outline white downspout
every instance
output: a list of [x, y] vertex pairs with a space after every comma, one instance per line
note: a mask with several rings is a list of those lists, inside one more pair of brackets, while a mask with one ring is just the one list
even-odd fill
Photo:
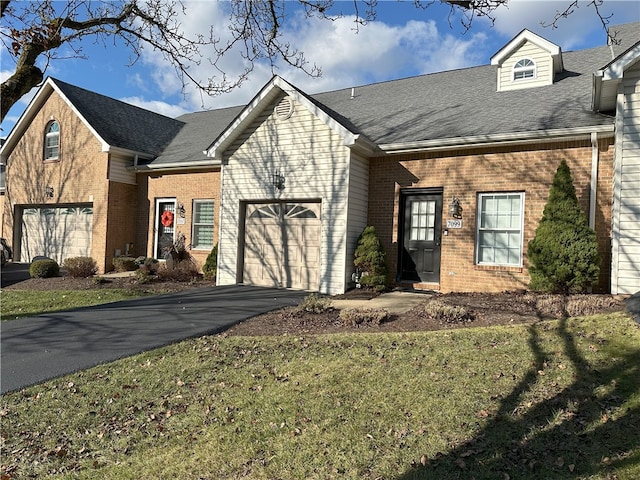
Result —
[[592, 148], [591, 169], [590, 194], [589, 217], [589, 226], [595, 230], [595, 225], [597, 205], [597, 193], [598, 171], [599, 148], [598, 145], [598, 136], [596, 132], [592, 132], [591, 135], [591, 144]]

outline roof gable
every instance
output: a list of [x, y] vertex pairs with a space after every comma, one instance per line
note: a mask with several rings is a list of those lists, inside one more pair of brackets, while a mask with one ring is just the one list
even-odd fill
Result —
[[57, 93], [98, 140], [102, 145], [102, 152], [119, 151], [150, 158], [157, 156], [185, 124], [179, 121], [73, 85], [48, 77], [38, 91], [12, 130], [1, 150], [3, 160], [8, 156], [32, 120], [53, 92]]
[[277, 75], [269, 81], [253, 99], [236, 117], [230, 124], [214, 141], [207, 149], [205, 153], [209, 156], [221, 160], [225, 152], [233, 143], [236, 138], [243, 133], [248, 126], [275, 100], [283, 93], [290, 97], [309, 111], [342, 137], [346, 146], [363, 148], [369, 151], [375, 150], [375, 145], [352, 128], [345, 119], [341, 118], [322, 104], [293, 86]]
[[554, 73], [560, 73], [563, 69], [561, 50], [559, 46], [524, 28], [517, 36], [504, 46], [495, 54], [490, 59], [491, 65], [495, 65], [500, 66], [504, 61], [507, 58], [520, 48], [525, 43], [529, 42], [548, 52], [553, 59]]
[[556, 76], [563, 71], [562, 53], [560, 47], [525, 29], [519, 33], [516, 37], [496, 53], [491, 59], [491, 64], [497, 66], [497, 91], [504, 91], [543, 86], [554, 83]]

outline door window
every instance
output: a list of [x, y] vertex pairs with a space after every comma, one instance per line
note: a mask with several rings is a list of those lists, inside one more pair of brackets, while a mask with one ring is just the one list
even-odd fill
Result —
[[411, 204], [411, 216], [410, 239], [413, 241], [433, 241], [435, 237], [436, 200], [424, 200], [422, 201], [413, 201]]

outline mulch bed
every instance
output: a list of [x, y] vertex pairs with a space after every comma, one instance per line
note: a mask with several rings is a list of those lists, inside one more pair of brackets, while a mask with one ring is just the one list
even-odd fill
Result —
[[[408, 332], [501, 325], [531, 324], [539, 321], [567, 316], [566, 306], [569, 299], [561, 296], [539, 295], [523, 291], [496, 293], [457, 293], [425, 295], [425, 302], [437, 300], [448, 305], [464, 307], [472, 316], [474, 320], [456, 322], [432, 318], [425, 315], [423, 306], [419, 306], [401, 315], [393, 315], [381, 325], [345, 325], [339, 316], [339, 311], [333, 309], [317, 314], [302, 312], [294, 307], [274, 311], [247, 320], [229, 329], [225, 334], [253, 336], [274, 335], [301, 335], [349, 332]], [[57, 277], [44, 279], [31, 279], [3, 288], [7, 290], [80, 290], [117, 288], [146, 293], [172, 293], [194, 288], [214, 286], [214, 283], [200, 279], [190, 282], [163, 281], [155, 280], [140, 284], [134, 277], [116, 277], [104, 278], [102, 283], [97, 283], [92, 279], [80, 279], [68, 277]], [[621, 298], [610, 295], [583, 295], [571, 297], [587, 308], [584, 314], [605, 313], [625, 310], [625, 303]], [[333, 298], [348, 299], [369, 299], [378, 295], [375, 291], [355, 289]]]

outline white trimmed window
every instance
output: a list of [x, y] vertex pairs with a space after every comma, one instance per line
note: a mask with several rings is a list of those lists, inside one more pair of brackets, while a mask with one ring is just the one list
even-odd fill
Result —
[[192, 249], [212, 250], [214, 243], [213, 233], [214, 229], [214, 201], [210, 199], [198, 199], [193, 201], [192, 235], [192, 239], [191, 243]]
[[536, 67], [534, 62], [528, 58], [519, 60], [514, 66], [513, 71], [513, 80], [516, 81], [521, 80], [532, 79], [536, 77]]
[[45, 133], [44, 146], [44, 160], [53, 160], [58, 159], [59, 155], [59, 125], [57, 121], [52, 121], [47, 125]]
[[524, 193], [484, 193], [478, 195], [478, 210], [476, 244], [476, 264], [481, 265], [516, 266], [522, 266], [524, 201]]

